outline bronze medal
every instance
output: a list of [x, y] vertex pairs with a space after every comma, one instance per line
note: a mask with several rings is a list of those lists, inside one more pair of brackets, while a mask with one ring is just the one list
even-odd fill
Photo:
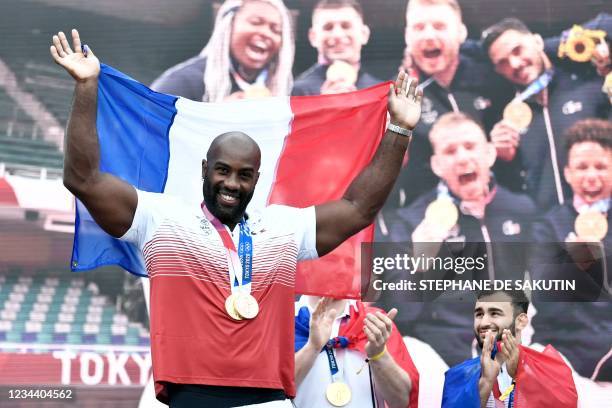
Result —
[[608, 229], [608, 223], [606, 217], [601, 213], [597, 211], [588, 211], [578, 215], [575, 221], [574, 227], [577, 236], [586, 240], [592, 240], [595, 242], [599, 242], [606, 236]]
[[349, 387], [346, 383], [342, 382], [333, 382], [329, 384], [326, 390], [326, 397], [330, 404], [336, 407], [341, 407], [347, 405], [351, 400], [351, 391]]
[[459, 214], [457, 208], [450, 197], [440, 197], [428, 205], [425, 214], [425, 218], [428, 223], [438, 226], [446, 231], [450, 231], [457, 223]]
[[526, 129], [529, 125], [533, 118], [533, 114], [531, 109], [527, 103], [520, 101], [516, 100], [509, 103], [505, 108], [503, 112], [503, 118], [515, 126], [520, 130]]
[[234, 306], [236, 311], [241, 318], [246, 319], [252, 319], [256, 317], [259, 311], [259, 306], [256, 299], [252, 295], [245, 293], [239, 293], [234, 302]]
[[225, 304], [225, 308], [227, 313], [232, 319], [237, 320], [242, 320], [242, 318], [238, 313], [236, 310], [235, 305], [235, 301], [237, 297], [237, 294], [232, 294], [226, 298]]
[[354, 67], [346, 62], [340, 60], [336, 60], [331, 64], [327, 70], [326, 75], [326, 79], [329, 81], [344, 81], [351, 84], [356, 84], [358, 74]]

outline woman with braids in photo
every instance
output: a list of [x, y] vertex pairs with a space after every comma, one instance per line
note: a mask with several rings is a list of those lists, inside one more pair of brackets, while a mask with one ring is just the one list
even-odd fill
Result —
[[153, 82], [152, 89], [198, 101], [219, 102], [228, 99], [238, 99], [274, 95], [289, 95], [293, 80], [291, 72], [294, 56], [294, 41], [289, 12], [281, 0], [226, 0], [218, 10], [212, 34], [207, 44], [200, 54], [169, 69]]

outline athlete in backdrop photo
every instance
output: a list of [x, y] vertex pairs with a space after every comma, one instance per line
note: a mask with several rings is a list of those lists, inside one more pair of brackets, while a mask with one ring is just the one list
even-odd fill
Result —
[[153, 82], [152, 89], [161, 92], [185, 97], [193, 100], [217, 102], [227, 99], [240, 99], [253, 97], [289, 95], [292, 84], [292, 69], [295, 47], [289, 12], [281, 0], [226, 0], [218, 10], [212, 34], [207, 44], [200, 54], [169, 69]]
[[362, 48], [368, 43], [370, 36], [370, 30], [364, 21], [363, 10], [359, 2], [355, 0], [320, 0], [315, 6], [312, 13], [312, 24], [308, 33], [309, 42], [317, 51], [317, 62], [297, 77], [292, 90], [292, 95], [314, 95], [347, 92], [365, 88], [383, 82], [364, 70], [361, 64]]

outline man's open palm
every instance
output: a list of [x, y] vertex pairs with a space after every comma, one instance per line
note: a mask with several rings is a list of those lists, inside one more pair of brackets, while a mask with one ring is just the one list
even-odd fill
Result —
[[422, 89], [417, 88], [418, 80], [411, 78], [402, 70], [399, 74], [389, 93], [388, 104], [388, 108], [391, 118], [391, 122], [402, 127], [413, 129], [418, 123], [421, 113], [421, 103], [423, 94]]
[[76, 80], [82, 82], [95, 78], [99, 75], [100, 69], [100, 62], [89, 48], [84, 55], [81, 46], [81, 41], [77, 30], [73, 28], [72, 33], [74, 52], [71, 48], [64, 33], [60, 32], [52, 37], [53, 44], [50, 48], [51, 55], [57, 64], [65, 68], [68, 73]]

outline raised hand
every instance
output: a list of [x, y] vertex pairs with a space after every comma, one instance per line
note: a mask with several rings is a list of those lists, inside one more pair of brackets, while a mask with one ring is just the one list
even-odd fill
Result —
[[500, 366], [499, 362], [491, 358], [491, 355], [495, 341], [495, 335], [490, 331], [488, 331], [485, 338], [483, 346], [482, 353], [480, 358], [481, 368], [481, 379], [485, 381], [492, 386], [496, 380], [498, 375], [500, 371]]
[[391, 84], [388, 100], [388, 110], [390, 114], [391, 123], [409, 129], [413, 129], [418, 123], [421, 113], [421, 104], [423, 93], [422, 89], [417, 88], [418, 80], [411, 78], [402, 70], [398, 75], [395, 84]]
[[514, 159], [520, 142], [520, 134], [509, 122], [502, 120], [495, 125], [491, 131], [490, 136], [491, 136], [491, 140], [497, 151], [497, 157], [505, 161], [510, 161]]
[[334, 299], [328, 298], [321, 298], [318, 302], [311, 316], [310, 323], [310, 329], [308, 342], [312, 345], [315, 350], [320, 351], [330, 338], [333, 323], [337, 314], [336, 310], [330, 307], [330, 306]]
[[366, 316], [364, 320], [364, 331], [368, 340], [365, 346], [365, 350], [368, 357], [372, 357], [381, 353], [382, 353], [391, 334], [393, 326], [392, 321], [398, 313], [397, 309], [392, 308], [387, 315], [381, 312], [376, 312], [375, 314], [369, 313]]
[[[518, 366], [520, 350], [519, 347], [519, 341], [512, 334], [509, 329], [504, 329], [502, 336], [502, 343], [501, 352], [506, 362], [509, 375], [513, 378], [515, 378]], [[517, 337], [521, 334], [517, 331]]]
[[98, 59], [88, 47], [84, 53], [81, 47], [81, 41], [77, 29], [72, 29], [72, 35], [74, 51], [72, 50], [64, 33], [60, 31], [58, 34], [53, 36], [52, 40], [53, 44], [50, 48], [51, 54], [56, 63], [64, 68], [76, 81], [85, 82], [98, 77], [100, 70], [100, 63]]

